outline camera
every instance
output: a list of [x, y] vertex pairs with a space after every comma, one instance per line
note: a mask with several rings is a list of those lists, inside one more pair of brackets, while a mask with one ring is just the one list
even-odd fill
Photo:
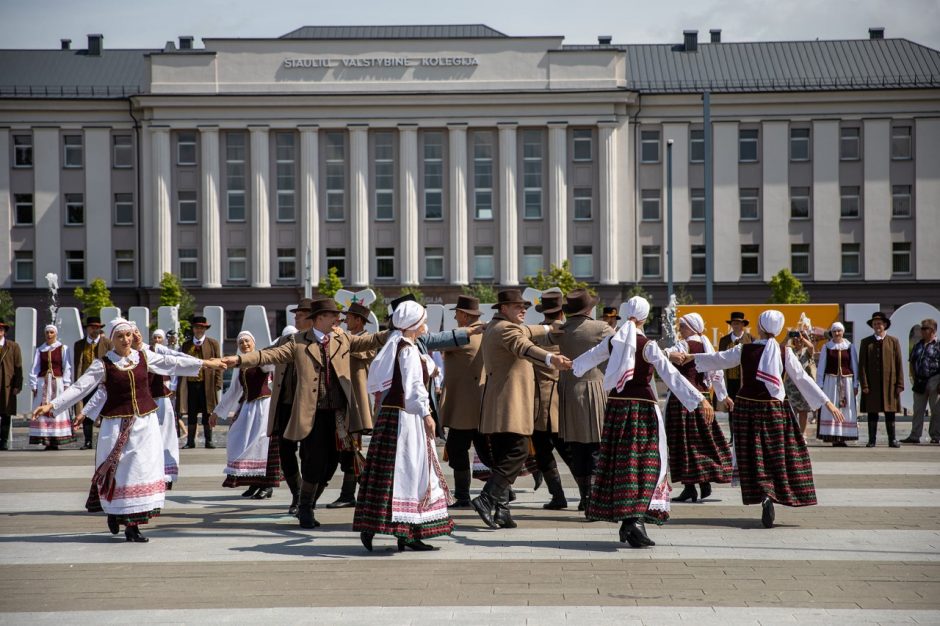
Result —
[[788, 338], [800, 338], [801, 334], [798, 330], [792, 330], [787, 333]]

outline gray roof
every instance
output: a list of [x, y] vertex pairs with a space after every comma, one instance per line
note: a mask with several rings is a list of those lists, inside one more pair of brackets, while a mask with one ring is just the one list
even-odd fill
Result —
[[504, 38], [508, 36], [483, 24], [456, 25], [401, 25], [357, 26], [304, 26], [281, 36], [280, 39], [319, 39], [323, 40], [376, 39], [461, 39]]
[[146, 55], [157, 50], [104, 49], [100, 56], [88, 55], [85, 50], [0, 50], [0, 96], [81, 97], [121, 97], [147, 91], [148, 69]]

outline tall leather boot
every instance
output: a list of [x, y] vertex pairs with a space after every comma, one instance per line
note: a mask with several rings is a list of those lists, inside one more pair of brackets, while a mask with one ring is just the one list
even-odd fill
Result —
[[197, 419], [191, 417], [187, 419], [187, 442], [183, 449], [192, 449], [196, 447], [195, 443], [196, 437], [197, 423]]
[[868, 414], [868, 430], [869, 440], [866, 447], [875, 447], [876, 442], [877, 428], [879, 419], [877, 414]]
[[578, 511], [585, 511], [587, 507], [590, 496], [591, 482], [591, 476], [582, 476], [580, 477], [576, 476], [575, 480], [578, 486], [580, 495], [580, 501], [578, 507]]
[[885, 424], [889, 446], [893, 448], [898, 448], [902, 446], [896, 438], [895, 421], [895, 416], [885, 416]]
[[500, 528], [517, 528], [517, 523], [512, 519], [508, 501], [504, 498], [497, 503], [494, 515], [494, 520]]
[[315, 518], [313, 509], [318, 485], [315, 483], [311, 483], [304, 481], [300, 488], [298, 508], [298, 521], [301, 528], [308, 529], [316, 528], [319, 524]]
[[357, 480], [355, 473], [351, 471], [344, 474], [340, 495], [335, 501], [326, 505], [328, 509], [343, 508], [354, 507], [356, 503], [355, 496]]
[[471, 507], [470, 496], [470, 488], [472, 476], [471, 470], [455, 470], [454, 477], [455, 488], [454, 492], [455, 502], [450, 508], [460, 508], [465, 509]]
[[210, 449], [214, 449], [215, 447], [212, 441], [212, 428], [207, 421], [203, 424], [203, 428], [205, 439], [205, 448]]
[[298, 512], [299, 496], [300, 492], [301, 478], [299, 473], [291, 476], [285, 476], [285, 481], [287, 484], [292, 495], [292, 499], [288, 511], [288, 515], [296, 516]]
[[558, 510], [568, 508], [567, 500], [563, 488], [560, 476], [557, 467], [543, 474], [550, 494], [553, 496], [549, 503], [543, 504], [543, 508], [549, 510]]
[[479, 496], [471, 500], [471, 504], [478, 514], [483, 522], [489, 527], [494, 529], [500, 527], [494, 518], [495, 512], [498, 503], [503, 494], [503, 489], [502, 491], [491, 478], [484, 486]]

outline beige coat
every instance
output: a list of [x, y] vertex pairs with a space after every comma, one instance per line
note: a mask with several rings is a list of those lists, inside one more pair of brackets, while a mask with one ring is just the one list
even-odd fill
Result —
[[[301, 441], [312, 431], [315, 419], [319, 385], [319, 378], [323, 373], [325, 365], [322, 360], [321, 350], [312, 329], [294, 336], [294, 340], [283, 345], [271, 347], [241, 355], [241, 368], [247, 368], [263, 365], [293, 362], [296, 374], [296, 382], [291, 417], [285, 430], [284, 437], [294, 441]], [[331, 334], [328, 350], [333, 368], [348, 403], [352, 404], [352, 388], [350, 359], [351, 351], [358, 351], [378, 349], [386, 342], [388, 331], [380, 333], [354, 336], [345, 333], [339, 336]]]
[[[285, 382], [284, 378], [287, 373], [292, 373], [286, 364], [277, 364], [272, 375], [271, 390], [271, 396], [269, 406], [269, 416], [267, 428], [267, 434], [270, 438], [274, 433], [276, 414], [280, 395], [286, 384], [289, 387], [293, 385], [293, 380], [289, 384]], [[281, 346], [293, 341], [294, 335], [280, 336], [273, 345], [277, 347]]]
[[[350, 400], [348, 413], [349, 433], [356, 433], [373, 429], [373, 399], [369, 394], [367, 388], [368, 372], [371, 364], [377, 353], [377, 349], [371, 348], [370, 349], [350, 350], [350, 371], [352, 387], [352, 396]], [[368, 333], [364, 331], [356, 336], [364, 336]]]
[[860, 411], [864, 413], [901, 412], [900, 394], [904, 387], [903, 368], [900, 343], [897, 338], [887, 334], [880, 343], [873, 335], [861, 340], [858, 358], [859, 376], [859, 383], [862, 390]]
[[482, 403], [480, 429], [483, 434], [500, 433], [512, 433], [530, 436], [534, 428], [535, 400], [536, 396], [534, 366], [544, 366], [548, 351], [535, 345], [532, 341], [547, 342], [547, 334], [543, 326], [526, 326], [511, 322], [498, 313], [489, 324], [483, 334], [482, 345], [484, 368], [486, 378]]
[[[559, 371], [554, 369], [548, 369], [541, 367], [535, 367], [536, 389], [535, 419], [534, 424], [535, 430], [557, 434], [559, 426], [559, 400], [558, 389]], [[560, 349], [556, 346], [547, 346], [546, 350], [558, 354]]]
[[[222, 389], [223, 379], [223, 371], [203, 369], [201, 373], [206, 388], [206, 409], [210, 415], [214, 411], [219, 399], [219, 393]], [[196, 347], [191, 339], [182, 344], [180, 351], [204, 360], [221, 357], [221, 349], [218, 341], [207, 336], [200, 347]], [[187, 383], [191, 378], [181, 377], [177, 388], [180, 401], [181, 412], [186, 413], [188, 404], [187, 395]]]
[[0, 415], [15, 415], [17, 411], [17, 395], [22, 389], [24, 381], [21, 349], [19, 345], [7, 337], [3, 347], [0, 347]]
[[[470, 335], [470, 343], [459, 347], [442, 352], [444, 363], [444, 374], [443, 396], [440, 416], [442, 426], [462, 430], [476, 430], [480, 427], [481, 406], [485, 377], [483, 365], [483, 355], [481, 349], [483, 334]], [[470, 328], [480, 326], [481, 322], [475, 322]]]
[[[109, 340], [102, 335], [99, 340], [92, 353], [91, 360], [87, 360], [83, 359], [84, 351], [87, 342], [85, 338], [79, 340], [74, 342], [72, 351], [73, 361], [72, 380], [75, 381], [84, 373], [95, 359], [101, 359], [111, 348]], [[75, 415], [81, 413], [83, 406], [83, 401], [79, 401], [74, 406]], [[85, 397], [88, 398], [94, 393], [90, 393]]]
[[[570, 371], [561, 371], [559, 379], [559, 422], [558, 433], [560, 438], [567, 442], [590, 443], [600, 443], [607, 396], [603, 386], [604, 372], [599, 368], [593, 368], [579, 378]], [[551, 334], [550, 339], [559, 346], [561, 354], [573, 360], [598, 344], [605, 338], [611, 335], [615, 332], [607, 323], [584, 316], [572, 316], [561, 326], [563, 334]]]

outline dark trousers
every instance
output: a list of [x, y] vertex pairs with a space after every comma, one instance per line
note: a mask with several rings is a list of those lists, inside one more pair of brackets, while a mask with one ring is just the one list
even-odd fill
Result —
[[461, 429], [449, 428], [447, 432], [447, 438], [445, 446], [449, 466], [455, 471], [467, 471], [471, 469], [471, 460], [469, 451], [472, 444], [482, 460], [488, 456], [485, 437], [475, 429]]
[[[896, 440], [895, 427], [895, 412], [885, 412], [885, 426], [889, 442]], [[879, 414], [870, 412], [868, 414], [868, 425], [869, 441], [873, 443], [876, 439]]]
[[95, 420], [86, 418], [82, 423], [83, 434], [86, 444], [91, 444], [93, 441], [93, 434], [94, 422]]
[[[741, 385], [740, 379], [729, 380], [726, 376], [726, 385], [728, 396], [733, 401], [736, 397]], [[730, 430], [732, 441], [734, 431], [732, 423], [732, 417], [733, 411], [729, 411], [728, 414], [729, 432]]]
[[535, 456], [537, 468], [543, 473], [547, 473], [557, 470], [557, 463], [552, 451], [557, 451], [562, 460], [570, 467], [570, 459], [564, 442], [554, 433], [546, 431], [535, 430], [532, 435], [532, 445], [535, 451]]
[[205, 438], [206, 443], [210, 443], [212, 439], [212, 430], [209, 420], [210, 417], [207, 408], [206, 394], [208, 393], [203, 382], [191, 382], [187, 381], [187, 399], [188, 443], [194, 446], [196, 437], [196, 428], [198, 420], [198, 416], [201, 415]]
[[12, 424], [12, 416], [10, 415], [4, 414], [0, 416], [0, 442], [7, 444], [9, 440]]
[[523, 469], [529, 454], [529, 436], [512, 433], [494, 433], [489, 435], [490, 450], [492, 455], [492, 462], [490, 466], [492, 473], [490, 481], [494, 482], [497, 487], [502, 490], [508, 489], [514, 482]]
[[310, 483], [326, 485], [334, 475], [340, 460], [340, 455], [337, 449], [335, 410], [317, 410], [312, 431], [300, 442], [300, 456], [301, 472], [305, 483]]
[[298, 475], [300, 470], [297, 454], [299, 443], [295, 441], [284, 438], [284, 432], [291, 415], [292, 409], [292, 405], [288, 404], [278, 403], [272, 417], [274, 420], [274, 426], [271, 433], [279, 437], [279, 459], [282, 472], [286, 479]]
[[591, 477], [594, 473], [599, 455], [600, 443], [591, 443], [569, 442], [567, 445], [570, 458], [569, 466], [574, 477]]

